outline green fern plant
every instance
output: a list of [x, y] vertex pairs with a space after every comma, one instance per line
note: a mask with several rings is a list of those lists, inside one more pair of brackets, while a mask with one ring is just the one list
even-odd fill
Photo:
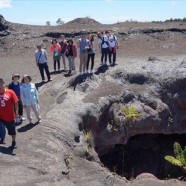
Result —
[[163, 158], [168, 161], [170, 163], [176, 166], [181, 168], [185, 174], [186, 172], [186, 145], [183, 150], [182, 148], [178, 142], [175, 142], [173, 146], [174, 153], [175, 157], [168, 155], [167, 155]]
[[133, 105], [129, 106], [122, 106], [121, 108], [121, 112], [125, 117], [128, 121], [130, 121], [134, 119], [135, 118], [141, 117], [143, 115], [139, 113], [138, 113], [135, 106]]
[[121, 106], [120, 112], [123, 116], [124, 114], [124, 116], [129, 123], [132, 122], [133, 123], [135, 119], [139, 118], [143, 115], [142, 114], [137, 112], [136, 107], [133, 105], [129, 106]]

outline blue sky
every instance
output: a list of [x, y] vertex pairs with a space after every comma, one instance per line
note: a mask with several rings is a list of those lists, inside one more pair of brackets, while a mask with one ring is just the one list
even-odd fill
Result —
[[163, 21], [167, 19], [174, 18], [182, 18], [186, 17], [186, 0], [0, 0], [0, 12], [5, 18], [7, 20], [11, 22], [35, 25], [45, 25], [46, 21], [50, 21], [51, 25], [56, 25], [56, 20], [59, 18], [66, 22], [74, 19], [78, 17], [90, 17], [100, 22], [105, 24], [120, 22], [128, 20], [145, 21]]

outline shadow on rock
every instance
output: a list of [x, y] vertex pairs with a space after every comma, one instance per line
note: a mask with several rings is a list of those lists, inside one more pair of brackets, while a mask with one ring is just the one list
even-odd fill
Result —
[[105, 65], [101, 65], [97, 70], [95, 73], [97, 75], [101, 74], [99, 73], [104, 73], [109, 69], [107, 64], [103, 64]]
[[30, 124], [30, 123], [24, 126], [23, 126], [16, 131], [20, 132], [25, 132], [32, 129], [34, 127], [38, 125], [38, 122], [37, 122], [33, 124]]
[[13, 153], [14, 148], [10, 147], [12, 146], [8, 147], [0, 146], [0, 153], [5, 154], [6, 154], [14, 156], [17, 154]]
[[50, 74], [51, 75], [59, 74], [63, 72], [66, 72], [66, 70], [60, 70], [56, 71], [51, 71]]
[[35, 83], [36, 88], [38, 91], [38, 88], [42, 86], [48, 82], [42, 81], [38, 83]]
[[69, 84], [70, 84], [71, 87], [74, 87], [74, 92], [75, 90], [77, 85], [82, 83], [86, 81], [86, 79], [92, 79], [93, 75], [92, 73], [90, 74], [84, 74], [76, 76], [75, 78], [71, 80]]

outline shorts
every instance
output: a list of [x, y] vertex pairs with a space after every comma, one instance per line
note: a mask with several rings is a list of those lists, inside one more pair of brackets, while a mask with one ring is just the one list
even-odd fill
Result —
[[16, 135], [16, 129], [15, 122], [14, 121], [10, 122], [4, 121], [5, 120], [0, 120], [0, 123], [4, 125], [7, 129], [9, 135]]

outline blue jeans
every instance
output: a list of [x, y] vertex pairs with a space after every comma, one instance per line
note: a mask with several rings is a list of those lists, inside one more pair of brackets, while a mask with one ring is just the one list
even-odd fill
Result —
[[0, 121], [0, 139], [4, 139], [6, 135], [6, 132], [4, 124]]

